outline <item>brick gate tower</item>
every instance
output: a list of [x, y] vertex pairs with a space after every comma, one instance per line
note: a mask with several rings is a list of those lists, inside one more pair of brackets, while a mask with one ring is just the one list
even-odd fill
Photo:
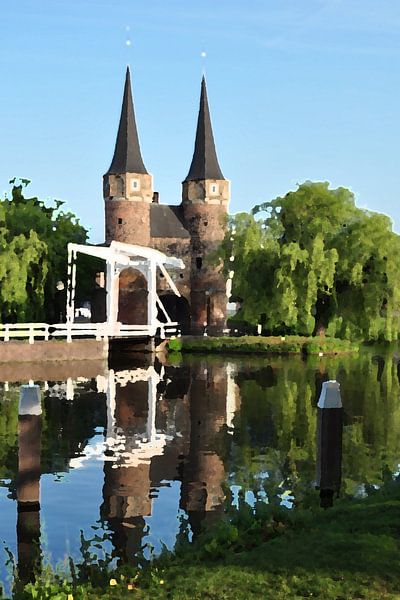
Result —
[[113, 158], [110, 166], [103, 178], [103, 190], [105, 202], [105, 226], [106, 242], [109, 243], [113, 240], [146, 246], [150, 245], [150, 205], [153, 200], [153, 178], [147, 171], [142, 158], [136, 124], [132, 94], [129, 67], [127, 69], [121, 114]]
[[[182, 200], [180, 205], [159, 205], [158, 194], [153, 189], [153, 178], [147, 171], [142, 158], [135, 117], [129, 69], [127, 68], [121, 114], [113, 158], [110, 166], [103, 179], [103, 191], [105, 203], [105, 237], [108, 244], [113, 240], [150, 247], [181, 258], [186, 269], [175, 277], [175, 282], [183, 298], [178, 298], [167, 293], [161, 273], [158, 279], [158, 292], [164, 305], [173, 319], [180, 322], [183, 333], [202, 333], [206, 329], [209, 334], [219, 334], [226, 327], [226, 282], [219, 268], [209, 263], [209, 257], [223, 240], [230, 193], [230, 185], [221, 172], [216, 152], [208, 103], [205, 77], [201, 83], [201, 95], [193, 157], [188, 174], [182, 184]], [[123, 322], [129, 312], [135, 312], [133, 297], [130, 311], [128, 293], [137, 295], [139, 291], [135, 286], [143, 286], [143, 280], [132, 276], [129, 281], [125, 276], [126, 287], [123, 294], [125, 307], [119, 319]], [[132, 313], [132, 323], [136, 319]]]
[[201, 93], [194, 152], [189, 172], [182, 185], [182, 203], [185, 225], [190, 234], [191, 264], [191, 308], [193, 332], [200, 333], [203, 323], [207, 323], [209, 332], [213, 333], [222, 330], [226, 323], [226, 282], [219, 269], [209, 264], [208, 260], [211, 253], [215, 251], [224, 238], [226, 224], [225, 220], [230, 194], [229, 183], [222, 174], [216, 153], [207, 96], [206, 83], [203, 75], [201, 86]]

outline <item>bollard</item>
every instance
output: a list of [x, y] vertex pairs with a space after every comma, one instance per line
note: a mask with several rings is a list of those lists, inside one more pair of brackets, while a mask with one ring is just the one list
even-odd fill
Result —
[[340, 384], [336, 381], [327, 381], [322, 383], [322, 390], [318, 403], [317, 426], [317, 468], [316, 489], [320, 489], [320, 507], [327, 508], [333, 506], [333, 495], [339, 493], [341, 484], [342, 446], [343, 412], [340, 390]]
[[40, 509], [40, 500], [39, 496], [41, 442], [41, 403], [39, 386], [35, 385], [21, 385], [19, 408], [18, 425], [18, 444], [19, 442], [17, 495], [18, 505], [31, 506]]
[[20, 581], [26, 583], [33, 580], [35, 572], [40, 566], [40, 492], [41, 450], [41, 402], [39, 385], [21, 385], [19, 408], [18, 425], [18, 442], [19, 446], [18, 459], [17, 495], [18, 508], [17, 529], [18, 559], [18, 570]]

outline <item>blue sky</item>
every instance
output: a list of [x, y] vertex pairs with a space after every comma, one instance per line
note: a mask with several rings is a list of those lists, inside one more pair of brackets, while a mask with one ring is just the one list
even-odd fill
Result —
[[231, 213], [250, 209], [253, 205], [285, 193], [304, 180], [324, 180], [353, 189], [358, 205], [389, 214], [400, 232], [400, 203], [398, 197], [400, 173], [400, 1], [394, 0], [154, 0], [147, 2], [132, 0], [5, 0], [1, 1], [0, 96], [0, 192], [8, 189], [8, 180], [16, 175], [33, 180], [29, 190], [44, 199], [59, 198], [90, 228], [92, 242], [103, 242], [102, 176], [111, 161], [119, 117], [126, 64], [131, 65], [137, 120], [144, 161], [163, 203], [180, 203], [181, 183], [189, 168], [193, 149], [202, 67], [201, 51], [206, 51], [205, 66], [215, 139], [222, 171], [232, 182]]

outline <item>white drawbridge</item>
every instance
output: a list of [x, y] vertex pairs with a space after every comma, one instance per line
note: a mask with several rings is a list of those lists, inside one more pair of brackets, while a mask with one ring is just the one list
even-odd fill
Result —
[[[68, 244], [68, 268], [66, 322], [53, 324], [39, 323], [0, 324], [0, 337], [7, 341], [13, 338], [28, 338], [30, 343], [34, 343], [35, 339], [65, 338], [69, 342], [75, 337], [93, 337], [99, 340], [108, 338], [131, 337], [154, 337], [158, 335], [162, 338], [177, 332], [178, 323], [171, 320], [157, 293], [157, 268], [162, 274], [175, 295], [181, 296], [166, 268], [183, 269], [184, 265], [181, 259], [170, 257], [159, 251], [154, 249], [113, 241], [108, 247], [73, 244]], [[106, 264], [106, 321], [101, 323], [89, 323], [75, 322], [76, 263], [78, 254], [83, 254], [104, 260]], [[118, 321], [119, 291], [119, 276], [122, 270], [130, 267], [136, 269], [146, 278], [148, 291], [147, 302], [147, 324], [124, 324]], [[162, 322], [157, 316], [161, 312], [164, 317]]]

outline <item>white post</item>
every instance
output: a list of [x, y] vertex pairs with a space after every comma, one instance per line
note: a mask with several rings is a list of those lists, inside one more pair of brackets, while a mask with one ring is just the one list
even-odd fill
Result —
[[148, 301], [148, 324], [150, 328], [156, 325], [157, 317], [157, 290], [156, 273], [157, 265], [154, 260], [150, 259], [148, 262], [147, 269]]
[[75, 314], [74, 315], [75, 307], [75, 302], [76, 280], [76, 265], [77, 253], [73, 251], [72, 256], [72, 264], [71, 287], [71, 297], [70, 318], [70, 322], [73, 323]]
[[70, 343], [72, 342], [72, 324], [74, 321], [74, 306], [75, 296], [76, 274], [76, 251], [70, 249], [70, 246], [68, 249], [68, 261], [67, 284], [67, 305], [66, 309], [67, 333], [67, 342]]
[[114, 263], [107, 261], [106, 268], [106, 319], [108, 323], [110, 323], [110, 319], [112, 304], [112, 286], [111, 284], [113, 276], [114, 268]]
[[107, 263], [107, 279], [106, 283], [107, 299], [107, 315], [108, 331], [109, 335], [114, 335], [116, 332], [116, 327], [118, 315], [118, 305], [119, 289], [118, 285], [119, 271], [116, 270], [114, 261], [112, 261]]
[[156, 428], [155, 424], [156, 414], [157, 384], [158, 379], [155, 373], [152, 373], [148, 380], [148, 407], [147, 430], [147, 436], [149, 442], [154, 442], [156, 438]]
[[71, 282], [72, 266], [73, 254], [69, 243], [68, 248], [68, 255], [67, 278], [67, 289], [66, 312], [67, 324], [70, 319], [70, 315], [71, 293]]
[[235, 381], [235, 375], [237, 371], [236, 365], [233, 363], [227, 363], [226, 368], [227, 385], [226, 396], [226, 424], [228, 428], [228, 433], [233, 435], [233, 422], [236, 410], [237, 410], [237, 400], [240, 396], [238, 391], [238, 387]]
[[104, 375], [97, 375], [96, 378], [96, 388], [98, 393], [107, 393], [108, 381]]
[[68, 401], [72, 401], [74, 398], [74, 383], [72, 378], [70, 377], [68, 377], [66, 383], [66, 398]]
[[106, 393], [107, 411], [107, 433], [106, 431], [107, 440], [115, 438], [115, 419], [116, 397], [116, 389], [115, 374], [113, 369], [110, 369], [108, 375], [108, 384]]

